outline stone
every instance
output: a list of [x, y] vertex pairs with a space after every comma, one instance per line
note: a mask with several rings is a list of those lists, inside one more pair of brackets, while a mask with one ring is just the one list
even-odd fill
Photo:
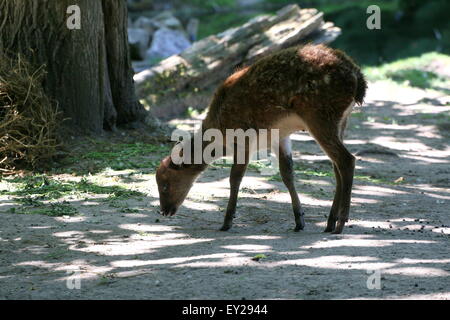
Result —
[[185, 33], [179, 30], [173, 30], [166, 28], [161, 28], [155, 32], [153, 36], [153, 40], [149, 50], [147, 51], [146, 58], [152, 60], [163, 59], [171, 56], [180, 53], [191, 46], [190, 42], [186, 37]]
[[134, 28], [147, 30], [150, 34], [153, 34], [156, 28], [155, 26], [155, 22], [151, 19], [147, 17], [141, 16], [134, 22]]
[[147, 49], [149, 45], [151, 35], [149, 31], [144, 29], [132, 28], [128, 28], [128, 41], [130, 45], [130, 49], [131, 55], [134, 60], [138, 59], [142, 60], [145, 57]]
[[181, 22], [169, 11], [163, 11], [163, 12], [152, 18], [152, 21], [153, 19], [155, 25], [159, 28], [165, 28], [177, 30], [183, 30], [183, 26]]
[[191, 18], [188, 22], [187, 26], [186, 27], [186, 31], [188, 35], [188, 37], [191, 42], [195, 42], [197, 39], [198, 30], [199, 26], [199, 20], [195, 18]]

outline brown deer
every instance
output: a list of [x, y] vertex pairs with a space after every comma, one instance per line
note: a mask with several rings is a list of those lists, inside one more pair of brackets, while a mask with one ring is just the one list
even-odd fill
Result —
[[[290, 134], [299, 130], [308, 131], [332, 161], [336, 182], [336, 189], [325, 232], [341, 233], [348, 220], [355, 163], [355, 158], [342, 143], [348, 117], [355, 103], [362, 105], [367, 84], [358, 66], [346, 54], [323, 45], [306, 45], [282, 50], [261, 59], [252, 65], [236, 72], [226, 79], [216, 92], [209, 107], [207, 115], [202, 124], [202, 129], [215, 128], [225, 133], [225, 129], [279, 129], [279, 140], [275, 147], [278, 158], [281, 177], [290, 194], [295, 221], [295, 231], [303, 230], [305, 224], [303, 210], [294, 183], [294, 174], [291, 150]], [[194, 164], [175, 164], [170, 156], [162, 160], [156, 174], [160, 198], [161, 211], [162, 215], [174, 215], [184, 200], [197, 177], [207, 168], [208, 163]], [[239, 187], [246, 170], [252, 150], [246, 141], [245, 163], [237, 163], [236, 157], [231, 169], [230, 180], [230, 195], [221, 231], [230, 229], [236, 209]], [[224, 147], [231, 141], [223, 141]], [[201, 148], [207, 147], [205, 142]]]

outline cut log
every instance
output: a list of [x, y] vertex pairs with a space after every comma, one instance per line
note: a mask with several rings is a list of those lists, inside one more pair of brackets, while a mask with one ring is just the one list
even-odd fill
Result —
[[315, 9], [301, 9], [296, 5], [289, 5], [278, 11], [276, 15], [265, 15], [256, 17], [239, 27], [229, 29], [219, 34], [210, 36], [195, 43], [189, 48], [178, 55], [171, 56], [154, 66], [135, 75], [136, 88], [139, 96], [149, 106], [152, 113], [157, 116], [162, 118], [176, 115], [190, 106], [201, 109], [207, 106], [207, 99], [201, 95], [210, 95], [210, 90], [214, 88], [237, 68], [247, 65], [264, 56], [281, 49], [307, 42], [320, 43], [331, 43], [340, 33], [340, 29], [336, 27], [330, 22], [324, 23], [322, 13]]

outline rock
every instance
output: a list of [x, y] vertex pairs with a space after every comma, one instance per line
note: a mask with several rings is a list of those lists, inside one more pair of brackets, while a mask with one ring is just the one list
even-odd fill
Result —
[[191, 42], [195, 42], [197, 40], [197, 36], [199, 24], [199, 20], [195, 18], [191, 18], [188, 22], [187, 27], [186, 25], [186, 30], [188, 37]]
[[150, 34], [153, 34], [156, 28], [155, 23], [153, 20], [147, 17], [141, 16], [133, 23], [134, 28], [147, 30]]
[[151, 19], [153, 20], [153, 21], [155, 25], [159, 28], [165, 28], [177, 30], [183, 30], [183, 27], [181, 22], [169, 11], [164, 11]]
[[164, 54], [160, 54], [160, 49], [164, 44], [174, 48], [176, 42], [167, 38], [167, 29], [158, 30], [155, 35], [149, 55], [154, 56], [158, 53], [160, 57], [172, 55], [148, 69], [136, 74], [134, 78], [138, 95], [152, 105], [152, 113], [156, 114], [160, 112], [166, 114], [178, 112], [184, 110], [188, 107], [194, 105], [199, 108], [203, 108], [210, 100], [209, 90], [214, 88], [229, 75], [235, 71], [237, 66], [249, 65], [258, 59], [280, 49], [308, 42], [319, 43], [331, 43], [340, 33], [340, 29], [330, 22], [324, 23], [322, 13], [315, 9], [301, 9], [296, 5], [289, 5], [278, 11], [276, 15], [265, 15], [256, 17], [241, 26], [229, 29], [221, 33], [213, 35], [196, 42], [188, 48], [186, 36], [182, 37], [183, 32], [178, 33], [182, 45], [177, 45], [175, 49], [166, 50]]
[[130, 45], [130, 53], [133, 60], [141, 60], [145, 57], [147, 49], [149, 45], [151, 35], [149, 31], [144, 29], [132, 28], [128, 28], [128, 41]]
[[191, 44], [187, 38], [184, 32], [177, 30], [173, 30], [166, 28], [161, 28], [155, 32], [153, 36], [153, 40], [150, 48], [146, 54], [146, 58], [152, 60], [159, 59], [163, 59], [180, 53], [191, 46]]

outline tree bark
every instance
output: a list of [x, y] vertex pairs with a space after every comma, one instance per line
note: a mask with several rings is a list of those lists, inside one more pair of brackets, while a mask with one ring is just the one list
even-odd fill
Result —
[[[87, 131], [98, 132], [104, 129], [114, 129], [116, 124], [123, 124], [143, 119], [145, 111], [138, 101], [134, 92], [133, 73], [128, 51], [126, 0], [0, 0], [0, 50], [12, 55], [23, 54], [36, 66], [45, 65], [48, 74], [44, 83], [44, 88], [49, 97], [55, 100], [66, 119], [66, 124], [82, 132]], [[72, 5], [78, 5], [81, 10], [81, 30], [70, 30], [66, 25], [68, 17], [67, 8]]]

